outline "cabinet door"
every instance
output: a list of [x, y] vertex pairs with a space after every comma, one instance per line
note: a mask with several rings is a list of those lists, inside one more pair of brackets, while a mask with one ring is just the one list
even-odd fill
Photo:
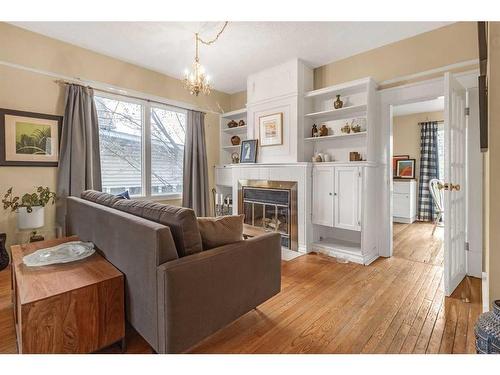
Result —
[[335, 227], [346, 229], [359, 231], [361, 227], [359, 211], [360, 207], [360, 180], [361, 176], [359, 167], [335, 167], [335, 193], [334, 191], [335, 200], [334, 207], [335, 205]]
[[334, 226], [334, 201], [333, 197], [334, 187], [334, 168], [330, 167], [318, 167], [313, 168], [313, 190], [312, 219], [312, 223], [332, 227]]
[[396, 217], [406, 218], [410, 218], [411, 214], [410, 209], [410, 195], [408, 194], [394, 193], [393, 196], [393, 216]]

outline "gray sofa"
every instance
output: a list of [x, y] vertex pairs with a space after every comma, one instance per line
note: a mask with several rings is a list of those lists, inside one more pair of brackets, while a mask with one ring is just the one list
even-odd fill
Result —
[[109, 194], [85, 190], [81, 198], [69, 197], [67, 201], [66, 230], [67, 235], [78, 235], [83, 241], [92, 241], [105, 257], [125, 274], [126, 310], [127, 320], [158, 353], [179, 353], [184, 352], [205, 338], [278, 293], [281, 285], [281, 255], [280, 234], [274, 233], [204, 251], [195, 214], [189, 209], [147, 201], [121, 199]]

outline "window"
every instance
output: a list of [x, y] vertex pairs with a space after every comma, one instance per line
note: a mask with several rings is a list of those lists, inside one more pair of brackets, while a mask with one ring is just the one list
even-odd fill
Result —
[[100, 95], [95, 97], [99, 126], [102, 177], [102, 187], [103, 191], [114, 194], [129, 190], [130, 194], [137, 197], [164, 196], [170, 196], [182, 193], [183, 173], [183, 159], [185, 135], [186, 112], [162, 105], [153, 105], [145, 101], [135, 101], [117, 96]]

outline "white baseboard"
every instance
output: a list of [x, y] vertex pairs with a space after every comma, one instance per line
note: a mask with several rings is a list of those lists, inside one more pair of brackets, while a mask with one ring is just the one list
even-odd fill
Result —
[[411, 218], [403, 217], [398, 217], [394, 216], [393, 218], [393, 222], [400, 223], [412, 224], [412, 223], [416, 221], [416, 216]]
[[486, 272], [482, 272], [482, 296], [483, 312], [486, 312], [490, 310], [489, 303], [489, 295], [488, 280], [488, 276]]

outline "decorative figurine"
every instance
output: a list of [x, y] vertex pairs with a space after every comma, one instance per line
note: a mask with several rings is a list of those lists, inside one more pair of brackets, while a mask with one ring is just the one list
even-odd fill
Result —
[[233, 146], [235, 146], [239, 145], [241, 140], [239, 136], [236, 135], [231, 137], [231, 142]]
[[236, 121], [232, 120], [227, 124], [228, 128], [233, 128], [238, 126], [238, 123]]
[[334, 102], [334, 107], [335, 109], [339, 109], [343, 107], [343, 102], [344, 101], [340, 100], [340, 95], [336, 95], [336, 100]]
[[234, 164], [238, 164], [239, 162], [239, 153], [235, 152], [231, 154], [232, 163]]
[[347, 122], [344, 127], [343, 125], [342, 129], [341, 127], [341, 132], [345, 134], [349, 134], [351, 132], [351, 128], [349, 124]]
[[317, 126], [318, 125], [314, 124], [312, 126], [312, 137], [318, 137], [319, 135], [318, 128], [317, 130]]
[[239, 127], [244, 126], [246, 125], [245, 121], [243, 119], [239, 121], [238, 124]]
[[328, 131], [329, 131], [325, 124], [322, 124], [319, 130], [319, 136], [326, 136], [328, 135]]
[[354, 118], [351, 123], [351, 130], [353, 133], [357, 133], [361, 132], [361, 125], [359, 123], [358, 124]]

